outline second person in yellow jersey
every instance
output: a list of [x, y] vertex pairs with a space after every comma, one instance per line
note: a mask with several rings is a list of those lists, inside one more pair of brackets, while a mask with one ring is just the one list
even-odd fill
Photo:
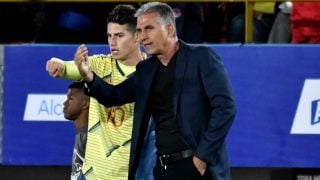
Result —
[[[91, 98], [90, 103], [89, 114], [88, 135], [85, 160], [82, 171], [85, 178], [89, 180], [94, 179], [102, 179], [123, 180], [128, 178], [128, 172], [131, 138], [134, 107], [133, 103], [126, 104], [119, 106], [107, 108], [97, 102], [95, 99]], [[136, 19], [134, 15], [136, 11], [134, 7], [129, 5], [117, 5], [109, 14], [107, 20], [108, 21], [107, 28], [108, 42], [110, 50], [110, 54], [106, 55], [96, 55], [88, 56], [88, 48], [84, 45], [79, 46], [75, 54], [74, 59], [86, 57], [89, 68], [108, 83], [115, 85], [120, 83], [129, 77], [135, 70], [135, 66], [147, 56], [140, 51], [140, 45], [137, 38], [136, 29]], [[76, 66], [73, 61], [64, 61], [58, 58], [52, 58], [47, 62], [46, 69], [51, 76], [75, 80], [81, 80], [81, 76]]]

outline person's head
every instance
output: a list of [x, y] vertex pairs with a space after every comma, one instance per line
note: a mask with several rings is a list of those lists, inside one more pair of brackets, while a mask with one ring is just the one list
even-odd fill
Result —
[[168, 4], [159, 2], [150, 2], [142, 5], [137, 11], [135, 15], [137, 18], [137, 29], [140, 42], [142, 43], [148, 54], [156, 55], [161, 54], [166, 51], [168, 47], [168, 43], [178, 40], [177, 39], [175, 20], [174, 13], [172, 9]]
[[136, 29], [137, 21], [135, 15], [136, 10], [133, 6], [129, 5], [120, 4], [115, 7], [108, 15], [107, 20], [107, 30], [108, 42], [111, 54], [116, 59], [122, 60], [126, 60], [130, 56], [132, 52], [137, 50], [140, 46], [136, 33]]
[[64, 114], [64, 116], [66, 119], [74, 121], [75, 120], [82, 116], [86, 116], [88, 115], [89, 103], [89, 98], [84, 92], [84, 83], [82, 82], [75, 82], [71, 84], [70, 84], [68, 88], [67, 98], [63, 104], [64, 106], [63, 110]]

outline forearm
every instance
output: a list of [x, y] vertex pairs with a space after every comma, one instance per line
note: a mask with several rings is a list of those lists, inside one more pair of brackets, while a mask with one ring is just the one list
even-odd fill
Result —
[[73, 80], [78, 81], [82, 80], [82, 78], [76, 65], [74, 62], [75, 61], [64, 61], [64, 65], [65, 69], [63, 74], [60, 76], [61, 78]]
[[[107, 93], [111, 90], [108, 86], [112, 86], [106, 83], [100, 78], [95, 74], [93, 72], [93, 76], [92, 80], [88, 81], [89, 80], [85, 80], [86, 84], [85, 94], [98, 100], [98, 102], [102, 104], [107, 107], [113, 106], [109, 104], [111, 101], [112, 100], [108, 100]], [[110, 90], [108, 90], [109, 88]]]
[[201, 139], [197, 147], [196, 152], [195, 154], [201, 159], [207, 162], [213, 162], [215, 158], [219, 157], [219, 153], [223, 147], [224, 146], [227, 135], [233, 123], [236, 112], [235, 106], [231, 104], [228, 108], [227, 106], [212, 110], [209, 122], [208, 121], [208, 126]]
[[234, 118], [236, 114], [236, 107], [233, 95], [230, 81], [223, 65], [218, 55], [208, 49], [208, 55], [204, 62], [201, 63], [201, 82], [203, 83], [204, 91], [209, 101], [208, 114], [207, 118], [208, 118], [207, 128], [202, 137], [200, 141], [196, 150], [200, 159], [203, 159], [210, 162], [214, 162], [214, 159], [219, 156], [219, 153], [223, 147], [225, 142], [226, 137], [233, 122]]
[[130, 89], [130, 81], [125, 81], [122, 83], [116, 86], [107, 83], [101, 78], [96, 75], [96, 74], [92, 73], [92, 80], [88, 81], [87, 81], [86, 85], [87, 85], [85, 93], [91, 97], [93, 97], [98, 100], [98, 102], [102, 104], [107, 107], [109, 107], [117, 105], [122, 105], [128, 103], [130, 103], [134, 101], [135, 93], [134, 89]]

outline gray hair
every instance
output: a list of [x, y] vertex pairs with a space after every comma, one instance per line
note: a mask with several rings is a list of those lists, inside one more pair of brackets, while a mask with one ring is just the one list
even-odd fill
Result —
[[157, 13], [159, 18], [158, 17], [159, 22], [163, 25], [167, 25], [171, 24], [173, 25], [175, 29], [175, 35], [174, 33], [175, 38], [177, 36], [176, 31], [176, 25], [175, 20], [174, 13], [172, 9], [168, 4], [159, 2], [150, 2], [143, 4], [137, 11], [135, 14], [135, 17], [138, 17], [145, 14], [152, 13]]

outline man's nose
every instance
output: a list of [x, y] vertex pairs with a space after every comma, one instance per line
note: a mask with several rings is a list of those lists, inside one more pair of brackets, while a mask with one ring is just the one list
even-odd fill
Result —
[[114, 37], [110, 37], [110, 45], [114, 45], [112, 46], [116, 45], [116, 38]]
[[138, 38], [140, 42], [141, 43], [147, 39], [147, 34], [145, 32], [141, 31], [138, 35]]

